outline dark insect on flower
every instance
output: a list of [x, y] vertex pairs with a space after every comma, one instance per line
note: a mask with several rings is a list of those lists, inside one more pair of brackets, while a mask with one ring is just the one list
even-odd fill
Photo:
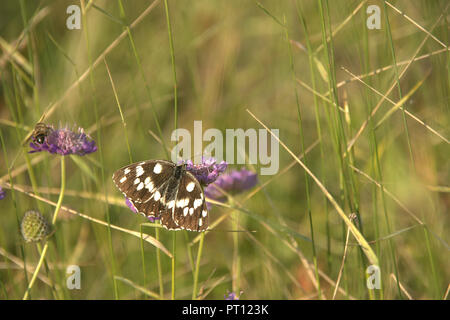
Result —
[[25, 213], [23, 218], [21, 222], [21, 233], [23, 237], [26, 242], [33, 242], [40, 241], [46, 238], [51, 232], [51, 227], [45, 218], [39, 211], [34, 210], [30, 210]]
[[37, 123], [33, 132], [31, 138], [33, 142], [38, 144], [41, 145], [45, 142], [46, 137], [53, 131], [52, 127], [45, 124], [45, 123], [40, 122], [38, 123]]
[[54, 129], [47, 126], [47, 131], [40, 125], [37, 132], [33, 136], [33, 141], [29, 144], [32, 149], [30, 153], [45, 151], [54, 154], [67, 155], [74, 154], [82, 156], [96, 151], [97, 147], [94, 141], [86, 134], [82, 128], [78, 128], [77, 133], [67, 128]]
[[155, 219], [161, 218], [161, 224], [166, 228], [170, 230], [178, 230], [183, 229], [200, 232], [208, 229], [208, 214], [203, 189], [196, 175], [187, 170], [187, 164], [183, 163], [178, 165], [172, 162], [163, 160], [147, 160], [126, 166], [116, 171], [112, 177], [115, 184], [128, 200], [136, 212]]
[[41, 122], [39, 122], [35, 125], [34, 129], [25, 140], [24, 145], [26, 145], [30, 140], [34, 143], [39, 145], [44, 143], [46, 138], [51, 131], [53, 131], [53, 127]]

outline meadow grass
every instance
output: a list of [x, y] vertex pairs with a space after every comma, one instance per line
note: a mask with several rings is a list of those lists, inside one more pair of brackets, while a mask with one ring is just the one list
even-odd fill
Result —
[[[0, 15], [0, 144], [0, 186], [7, 194], [0, 202], [0, 299], [222, 299], [230, 291], [244, 299], [448, 299], [450, 281], [449, 262], [449, 92], [448, 1], [327, 1], [194, 1], [187, 5], [179, 1], [81, 1], [81, 30], [69, 30], [66, 26], [67, 4], [61, 1], [22, 1], [4, 3]], [[264, 129], [270, 137], [279, 128], [279, 171], [273, 176], [258, 175], [258, 185], [244, 194], [228, 195], [225, 203], [212, 200], [208, 232], [168, 231], [129, 210], [110, 177], [116, 169], [134, 161], [169, 158], [172, 146], [171, 132], [178, 127], [193, 131], [194, 120], [203, 120], [203, 129], [251, 128]], [[97, 142], [97, 152], [83, 156], [62, 156], [46, 153], [29, 153], [27, 141], [37, 121], [58, 126], [81, 127]], [[28, 209], [38, 209], [54, 224], [55, 234], [37, 244], [25, 243], [19, 231], [21, 218]], [[77, 264], [81, 269], [81, 289], [68, 289], [66, 267]], [[369, 265], [378, 265], [381, 272], [381, 288], [372, 290], [366, 286]], [[367, 29], [368, 5], [379, 6], [381, 29]], [[246, 164], [246, 168], [259, 174], [262, 164]], [[232, 170], [243, 166], [230, 164]]]

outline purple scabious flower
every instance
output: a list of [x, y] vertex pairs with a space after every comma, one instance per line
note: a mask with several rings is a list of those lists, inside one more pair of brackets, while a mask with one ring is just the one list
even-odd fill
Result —
[[76, 132], [66, 127], [58, 129], [51, 130], [45, 138], [43, 143], [39, 144], [34, 138], [30, 145], [33, 150], [28, 152], [31, 153], [45, 151], [53, 154], [68, 155], [74, 154], [82, 156], [93, 152], [97, 151], [97, 147], [95, 141], [90, 138], [81, 127]]
[[[125, 197], [125, 202], [128, 207], [135, 213], [139, 213], [138, 212], [137, 210], [133, 204], [129, 199]], [[158, 220], [161, 218], [151, 217], [149, 216], [147, 217], [149, 221], [153, 223], [154, 222], [156, 221], [154, 220]]]
[[226, 199], [226, 196], [221, 190], [231, 194], [236, 194], [252, 188], [257, 184], [257, 174], [251, 171], [249, 171], [244, 168], [240, 170], [234, 170], [229, 173], [224, 174], [219, 177], [215, 182], [215, 183], [208, 186], [204, 189], [204, 193], [208, 198], [220, 201]]
[[237, 296], [237, 294], [233, 292], [229, 292], [227, 289], [227, 294], [223, 297], [225, 297], [225, 300], [239, 300], [240, 295], [242, 295], [243, 291], [241, 291], [239, 296]]
[[182, 161], [178, 163], [186, 163], [186, 170], [193, 174], [197, 179], [199, 183], [205, 186], [210, 184], [214, 182], [219, 176], [221, 174], [225, 171], [228, 165], [225, 161], [221, 161], [218, 165], [216, 159], [212, 158], [205, 159], [202, 155], [202, 162], [199, 164], [195, 164], [190, 160]]
[[4, 199], [6, 195], [6, 193], [2, 188], [0, 185], [0, 200]]

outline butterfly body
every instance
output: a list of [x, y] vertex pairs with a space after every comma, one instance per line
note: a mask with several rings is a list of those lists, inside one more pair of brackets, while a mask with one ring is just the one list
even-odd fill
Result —
[[204, 195], [202, 187], [193, 174], [187, 171], [185, 164], [177, 165], [173, 162], [162, 160], [146, 160], [148, 161], [137, 162], [122, 168], [116, 171], [113, 176], [113, 181], [119, 189], [128, 199], [137, 211], [147, 217], [160, 218], [163, 226], [170, 230], [178, 230], [183, 229], [200, 232], [206, 230], [208, 226], [208, 214]]

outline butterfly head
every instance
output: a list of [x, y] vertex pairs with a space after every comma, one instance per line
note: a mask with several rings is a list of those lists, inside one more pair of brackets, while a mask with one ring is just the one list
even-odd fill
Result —
[[180, 179], [185, 172], [186, 170], [186, 164], [183, 163], [176, 166], [175, 169], [174, 176], [177, 180]]

